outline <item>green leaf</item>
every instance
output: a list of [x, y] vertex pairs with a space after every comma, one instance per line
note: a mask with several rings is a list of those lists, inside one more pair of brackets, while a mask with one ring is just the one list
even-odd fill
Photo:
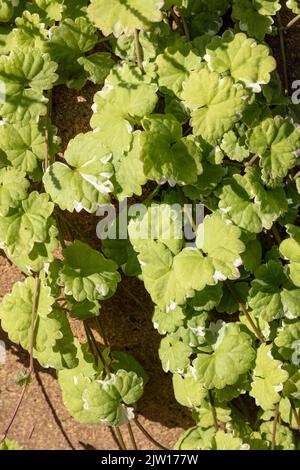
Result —
[[48, 220], [53, 211], [54, 205], [49, 200], [49, 196], [44, 193], [32, 192], [27, 199], [22, 201], [18, 207], [10, 212], [6, 217], [0, 216], [0, 243], [2, 248], [7, 250], [10, 255], [16, 256], [21, 255], [32, 250], [35, 243], [42, 243], [46, 241], [48, 237]]
[[253, 374], [253, 381], [251, 384], [251, 388], [250, 395], [255, 399], [257, 406], [261, 406], [264, 410], [268, 410], [272, 409], [274, 405], [280, 401], [280, 392], [282, 391], [284, 382], [288, 379], [288, 373], [282, 369], [283, 364], [280, 360], [275, 360], [272, 355], [272, 345], [261, 344], [258, 349], [255, 367]]
[[[25, 125], [20, 123], [8, 124], [3, 124], [0, 128], [0, 147], [6, 154], [8, 161], [16, 168], [30, 174], [34, 174], [40, 169], [40, 164], [45, 158], [46, 151], [45, 132], [41, 121], [37, 124], [31, 122]], [[58, 151], [59, 138], [55, 134], [56, 129], [53, 127], [49, 133], [49, 154], [52, 155]]]
[[249, 133], [249, 147], [252, 153], [257, 153], [260, 157], [260, 165], [262, 168], [262, 177], [265, 183], [269, 185], [277, 185], [288, 173], [296, 164], [298, 157], [298, 152], [300, 145], [300, 131], [291, 121], [280, 116], [276, 116], [273, 118], [269, 118], [264, 120]]
[[208, 255], [208, 259], [214, 270], [213, 276], [215, 283], [219, 280], [234, 279], [238, 278], [240, 276], [238, 267], [242, 264], [242, 260], [240, 254], [245, 250], [245, 246], [241, 240], [241, 232], [239, 228], [231, 224], [226, 223], [226, 221], [222, 219], [219, 213], [215, 213], [204, 218], [203, 228], [199, 225], [196, 243], [198, 248], [202, 250], [202, 252]]
[[195, 311], [209, 311], [214, 309], [219, 303], [221, 299], [223, 291], [222, 290], [222, 285], [223, 284], [219, 283], [214, 286], [207, 286], [201, 291], [196, 293], [195, 297], [189, 301], [189, 303]]
[[271, 57], [269, 48], [264, 45], [258, 45], [254, 39], [248, 37], [243, 33], [234, 34], [230, 31], [226, 31], [222, 37], [215, 37], [208, 45], [206, 49], [206, 54], [204, 57], [208, 64], [210, 70], [220, 73], [229, 72], [233, 79], [238, 82], [242, 82], [246, 87], [257, 93], [261, 92], [261, 85], [269, 83], [271, 76], [271, 72], [276, 69], [276, 63], [275, 58]]
[[17, 207], [20, 201], [26, 199], [27, 195], [27, 191], [29, 187], [29, 181], [25, 178], [25, 174], [14, 168], [7, 167], [7, 168], [0, 169], [0, 216], [7, 216], [10, 209]]
[[58, 62], [62, 62], [65, 68], [67, 64], [70, 65], [85, 53], [94, 48], [97, 42], [97, 37], [96, 30], [88, 20], [87, 18], [79, 17], [74, 21], [71, 19], [66, 19], [57, 26], [52, 27], [50, 40], [47, 44], [48, 51], [52, 59]]
[[282, 327], [278, 329], [278, 334], [274, 341], [276, 345], [279, 349], [281, 356], [285, 359], [291, 361], [291, 363], [297, 366], [300, 364], [300, 321], [296, 321], [289, 323], [283, 322]]
[[17, 3], [13, 1], [9, 0], [1, 0], [0, 9], [0, 20], [1, 24], [3, 22], [5, 23], [10, 21], [13, 16], [15, 11], [15, 7], [17, 6], [19, 2], [17, 0]]
[[[38, 292], [36, 308], [36, 317], [33, 355], [40, 363], [44, 367], [52, 367], [58, 369], [71, 368], [76, 365], [76, 350], [73, 342], [74, 338], [69, 325], [67, 318], [64, 313], [57, 309], [53, 309], [54, 298], [51, 295], [50, 288], [40, 282]], [[24, 283], [18, 283], [14, 285], [12, 293], [5, 296], [0, 306], [1, 327], [7, 332], [10, 339], [15, 343], [19, 344], [25, 349], [29, 351], [31, 334], [32, 306], [34, 301], [35, 281], [33, 277], [28, 277]]]
[[98, 129], [101, 133], [102, 142], [119, 158], [125, 151], [129, 151], [132, 141], [134, 124], [138, 124], [143, 117], [154, 110], [157, 100], [157, 85], [146, 83], [141, 80], [127, 83], [125, 87], [123, 79], [120, 83], [112, 83], [107, 80], [104, 88], [95, 95], [93, 109], [94, 113], [91, 119], [91, 127]]
[[68, 300], [69, 301], [71, 305], [71, 310], [70, 312], [71, 316], [80, 320], [85, 320], [87, 319], [96, 317], [100, 315], [100, 309], [101, 307], [98, 301], [90, 301], [86, 299], [81, 302], [74, 301], [74, 299], [70, 297]]
[[22, 121], [27, 124], [30, 120], [37, 120], [38, 116], [46, 115], [46, 104], [48, 100], [43, 95], [43, 90], [50, 90], [57, 79], [56, 72], [57, 64], [51, 61], [49, 56], [36, 49], [31, 49], [24, 52], [20, 49], [14, 48], [8, 57], [3, 55], [0, 58], [0, 79], [3, 83], [5, 100], [0, 105], [0, 112], [3, 118], [10, 122], [15, 122]]
[[196, 371], [197, 378], [203, 383], [206, 388], [210, 389], [214, 388], [221, 389], [228, 385], [232, 385], [236, 383], [241, 375], [248, 371], [251, 367], [255, 357], [255, 353], [252, 347], [252, 341], [250, 336], [242, 331], [240, 327], [237, 323], [231, 323], [227, 324], [223, 322], [216, 323], [218, 324], [211, 324], [211, 329], [215, 325], [216, 333], [213, 337], [211, 342], [212, 354], [198, 354], [193, 363]]
[[183, 82], [187, 79], [190, 72], [201, 69], [203, 66], [201, 59], [192, 48], [190, 44], [184, 44], [184, 43], [177, 46], [173, 46], [165, 49], [164, 53], [157, 56], [156, 62], [158, 79], [159, 86], [168, 93], [173, 93], [178, 96], [180, 96]]
[[168, 372], [177, 373], [175, 372], [183, 371], [189, 366], [190, 362], [189, 358], [192, 353], [191, 347], [187, 345], [183, 342], [179, 340], [173, 335], [169, 335], [161, 340], [159, 351], [159, 356], [162, 363], [163, 370], [167, 373]]
[[152, 319], [153, 325], [155, 329], [160, 333], [158, 334], [164, 335], [167, 333], [172, 333], [176, 331], [180, 326], [183, 326], [186, 315], [181, 307], [177, 307], [173, 310], [168, 312], [163, 311], [156, 306], [154, 312]]
[[132, 405], [140, 399], [143, 393], [143, 379], [139, 377], [133, 372], [128, 372], [120, 369], [115, 374], [111, 374], [104, 379], [106, 380], [96, 381], [92, 382], [85, 390], [83, 396], [84, 406], [92, 411], [95, 417], [103, 423], [113, 426], [117, 426], [125, 424], [134, 419], [134, 410], [128, 405]]
[[133, 34], [136, 29], [142, 30], [151, 28], [151, 22], [160, 22], [162, 19], [162, 14], [160, 9], [163, 7], [164, 2], [159, 0], [149, 0], [145, 2], [142, 0], [131, 0], [125, 3], [121, 0], [111, 0], [109, 4], [103, 0], [92, 0], [90, 5], [88, 8], [88, 15], [92, 22], [93, 21], [97, 28], [101, 29], [102, 32], [106, 37], [112, 33], [118, 38], [121, 34], [129, 35]]
[[295, 14], [300, 14], [300, 9], [299, 2], [296, 0], [288, 0], [286, 3], [287, 7], [291, 9]]
[[[203, 172], [201, 163], [202, 155], [201, 148], [193, 136], [181, 137], [181, 129], [180, 125], [172, 115], [163, 115], [155, 114], [150, 116], [143, 121], [143, 125], [146, 130], [144, 144], [142, 148], [141, 157], [144, 163], [144, 172], [147, 177], [160, 183], [167, 181], [172, 187], [176, 184], [186, 185], [196, 182], [197, 176]], [[180, 137], [175, 143], [177, 132]]]
[[71, 415], [79, 422], [85, 424], [93, 424], [102, 422], [108, 425], [119, 425], [128, 423], [134, 416], [133, 408], [126, 406], [133, 404], [140, 398], [143, 393], [143, 379], [139, 377], [133, 372], [128, 372], [120, 369], [115, 374], [111, 374], [103, 380], [99, 377], [91, 356], [87, 351], [86, 347], [81, 345], [78, 349], [78, 355], [79, 363], [77, 367], [71, 370], [66, 370], [59, 372], [58, 378], [63, 394], [63, 401]]
[[142, 378], [144, 385], [149, 381], [148, 375], [139, 362], [130, 354], [119, 351], [112, 351], [112, 360], [111, 365], [115, 373], [120, 369], [122, 369], [128, 372], [134, 372], [137, 376]]
[[255, 274], [255, 278], [252, 282], [248, 301], [250, 306], [253, 310], [254, 315], [258, 318], [261, 318], [269, 322], [275, 319], [281, 318], [285, 316], [288, 319], [293, 319], [300, 316], [299, 301], [300, 290], [289, 284], [282, 269], [281, 263], [271, 259], [269, 262], [259, 267]]
[[231, 160], [235, 160], [239, 162], [243, 161], [248, 158], [249, 158], [250, 154], [249, 150], [246, 145], [246, 139], [245, 128], [242, 124], [241, 126], [237, 125], [234, 130], [232, 130], [224, 134], [220, 146], [222, 150]]
[[280, 187], [276, 188], [266, 189], [261, 180], [259, 171], [253, 167], [246, 169], [244, 176], [239, 175], [235, 175], [225, 183], [220, 193], [220, 201], [219, 206], [221, 210], [225, 212], [234, 223], [243, 229], [255, 233], [260, 233], [265, 228], [269, 230], [275, 221], [288, 210], [288, 205], [286, 195], [284, 189]]
[[216, 428], [212, 427], [205, 429], [196, 426], [184, 432], [175, 445], [174, 450], [212, 450], [212, 444], [213, 438], [215, 434], [215, 429]]
[[284, 259], [289, 260], [290, 264], [288, 266], [288, 273], [291, 280], [295, 286], [300, 287], [300, 228], [292, 225], [287, 225], [287, 231], [290, 236], [288, 239], [282, 241], [279, 248], [280, 252]]
[[43, 243], [35, 242], [31, 251], [27, 252], [24, 251], [16, 254], [17, 253], [11, 254], [9, 247], [4, 248], [5, 255], [12, 261], [12, 263], [16, 266], [23, 272], [28, 275], [30, 275], [34, 272], [39, 272], [44, 269], [46, 269], [49, 263], [54, 260], [54, 253], [57, 248], [59, 243], [57, 238], [58, 236], [58, 230], [54, 222], [51, 218], [47, 220], [47, 225], [46, 229], [47, 233], [47, 238]]
[[187, 373], [187, 374], [183, 376], [179, 374], [173, 374], [173, 385], [175, 397], [178, 402], [183, 406], [193, 408], [196, 406], [200, 406], [202, 401], [207, 395], [207, 390], [203, 386], [191, 373]]
[[7, 438], [2, 441], [0, 445], [0, 450], [7, 451], [12, 451], [21, 450], [23, 449], [18, 442]]
[[[59, 70], [61, 79], [66, 81], [69, 86], [77, 87], [76, 83], [79, 82], [79, 88], [83, 86], [88, 77], [84, 67], [89, 67], [88, 59], [84, 57], [85, 53], [91, 50], [96, 46], [98, 38], [96, 30], [87, 18], [83, 17], [79, 17], [74, 20], [67, 18], [57, 26], [51, 27], [51, 36], [46, 45], [46, 49], [52, 59], [59, 63]], [[108, 65], [112, 66], [108, 53]], [[105, 52], [104, 56], [100, 55], [104, 60]], [[101, 61], [99, 65], [101, 66]]]
[[114, 192], [117, 194], [119, 200], [121, 200], [134, 195], [142, 196], [142, 186], [146, 184], [147, 180], [144, 171], [141, 153], [145, 139], [145, 134], [140, 131], [135, 131], [133, 134], [133, 141], [130, 150], [123, 155], [120, 159], [114, 159], [115, 175], [118, 185]]
[[108, 203], [109, 201], [109, 195], [113, 190], [113, 186], [110, 180], [113, 174], [113, 169], [112, 164], [108, 162], [111, 158], [111, 154], [107, 148], [103, 145], [100, 133], [96, 132], [89, 132], [85, 134], [78, 134], [74, 139], [70, 141], [64, 156], [66, 161], [70, 166], [60, 162], [56, 162], [48, 168], [44, 176], [43, 180], [46, 190], [50, 195], [53, 201], [63, 210], [67, 209], [70, 213], [74, 211], [79, 212], [83, 209], [91, 213], [96, 212], [98, 205]]
[[243, 442], [240, 438], [228, 433], [226, 433], [222, 430], [218, 430], [215, 435], [214, 438], [213, 450], [249, 450], [250, 446], [247, 444], [243, 443]]
[[11, 37], [12, 37], [12, 41], [15, 47], [21, 48], [34, 48], [44, 50], [44, 45], [47, 39], [47, 30], [44, 25], [41, 24], [41, 20], [38, 14], [32, 14], [28, 11], [24, 11], [21, 17], [18, 17], [15, 21], [17, 28], [13, 29]]
[[[295, 450], [296, 447], [294, 441], [294, 436], [292, 431], [285, 425], [278, 423], [276, 431], [276, 443], [275, 450]], [[269, 422], [262, 423], [260, 427], [260, 431], [263, 438], [269, 441], [271, 447], [273, 437], [274, 421], [267, 421]]]
[[48, 25], [52, 25], [56, 21], [60, 21], [62, 18], [63, 9], [65, 8], [64, 3], [67, 3], [63, 0], [34, 0], [26, 3], [26, 10], [34, 14], [38, 14], [43, 22], [44, 22]]
[[[261, 2], [257, 2], [257, 4], [251, 0], [233, 0], [233, 19], [238, 22], [239, 28], [243, 31], [247, 32], [248, 35], [255, 38], [259, 40], [263, 40], [266, 34], [270, 34], [272, 30], [273, 20], [268, 14], [267, 16], [260, 12], [264, 10], [261, 7]], [[268, 1], [268, 0], [264, 3], [274, 4], [274, 0]], [[278, 5], [278, 1], [276, 0], [276, 4]]]
[[62, 391], [62, 396], [64, 404], [71, 415], [78, 421], [82, 423], [94, 423], [98, 422], [98, 416], [95, 417], [94, 412], [86, 405], [86, 401], [84, 401], [84, 394], [89, 386], [96, 378], [100, 374], [94, 361], [93, 355], [89, 352], [87, 344], [81, 344], [76, 340], [77, 353], [76, 357], [78, 361], [78, 365], [72, 369], [65, 369], [58, 372], [58, 381]]
[[64, 286], [66, 295], [72, 295], [77, 302], [81, 302], [85, 300], [94, 301], [98, 299], [103, 299], [111, 297], [116, 291], [117, 285], [121, 278], [117, 270], [117, 265], [112, 261], [106, 259], [103, 255], [82, 242], [76, 240], [73, 244], [68, 246], [63, 252], [64, 257], [63, 268], [59, 277], [59, 283]]
[[106, 78], [114, 64], [110, 54], [106, 52], [100, 52], [89, 55], [88, 57], [83, 56], [77, 59], [79, 64], [82, 66], [87, 74], [89, 80], [96, 84], [103, 84]]
[[213, 145], [223, 136], [225, 132], [229, 131], [240, 118], [246, 103], [246, 95], [245, 90], [241, 85], [235, 84], [231, 77], [221, 77], [217, 72], [210, 72], [208, 69], [204, 68], [199, 71], [192, 72], [189, 77], [183, 84], [183, 91], [181, 95], [183, 101], [191, 110], [191, 123], [195, 135], [200, 136]]

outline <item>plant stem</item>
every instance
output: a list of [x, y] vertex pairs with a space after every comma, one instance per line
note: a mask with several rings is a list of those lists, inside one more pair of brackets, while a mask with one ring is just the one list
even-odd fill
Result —
[[26, 383], [22, 390], [19, 398], [10, 420], [0, 440], [0, 444], [5, 440], [14, 422], [24, 398], [26, 390], [27, 390], [27, 385]]
[[274, 224], [271, 229], [275, 239], [278, 245], [280, 245], [282, 241], [278, 230], [275, 224]]
[[61, 225], [59, 215], [56, 213], [54, 213], [54, 215], [56, 222], [58, 230], [58, 235], [59, 239], [62, 249], [65, 249], [66, 247], [66, 246], [65, 242]]
[[108, 348], [109, 348], [109, 343], [105, 332], [101, 318], [98, 315], [96, 318], [96, 322], [98, 326], [100, 335], [101, 335], [104, 341], [105, 347]]
[[115, 430], [119, 441], [122, 447], [122, 450], [127, 450], [123, 437], [119, 428], [120, 427], [116, 427]]
[[160, 191], [162, 187], [161, 185], [157, 185], [155, 189], [147, 196], [143, 202], [143, 204], [147, 206], [155, 197]]
[[90, 340], [93, 345], [94, 349], [96, 352], [101, 361], [106, 374], [110, 374], [110, 370], [100, 349], [95, 338], [91, 328], [90, 327], [87, 322], [88, 321], [84, 321], [85, 329], [87, 335], [88, 341]]
[[272, 440], [272, 444], [271, 449], [274, 450], [275, 450], [276, 446], [276, 437], [277, 427], [279, 415], [279, 403], [277, 403], [275, 408], [275, 412], [273, 425]]
[[134, 32], [134, 38], [136, 55], [138, 67], [139, 67], [142, 73], [144, 73], [143, 60], [143, 51], [140, 43], [139, 36], [139, 30], [135, 29]]
[[284, 29], [286, 31], [290, 29], [293, 25], [300, 20], [300, 14], [299, 14], [291, 20], [286, 26]]
[[49, 166], [49, 120], [51, 120], [52, 108], [52, 90], [49, 90], [47, 94], [48, 98], [47, 110], [45, 118], [45, 154], [44, 169], [45, 173]]
[[138, 448], [134, 435], [131, 424], [129, 423], [128, 422], [127, 426], [130, 437], [132, 444], [134, 450], [138, 450]]
[[259, 157], [259, 155], [254, 155], [249, 161], [245, 162], [245, 166], [248, 167], [252, 166], [256, 161]]
[[182, 25], [184, 33], [188, 41], [192, 40], [191, 39], [191, 38], [187, 22], [185, 18], [185, 16], [184, 18], [175, 6], [174, 8], [175, 16], [179, 17], [181, 20]]
[[295, 420], [296, 421], [299, 433], [300, 433], [300, 418], [297, 412], [297, 410], [294, 402], [291, 398], [290, 401], [292, 412], [294, 416]]
[[186, 17], [181, 16], [181, 19], [185, 35], [188, 41], [192, 40], [191, 39], [191, 38], [187, 22], [185, 18]]
[[265, 339], [262, 333], [258, 327], [255, 324], [249, 313], [240, 298], [239, 295], [234, 287], [228, 282], [226, 282], [226, 285], [231, 293], [236, 302], [237, 302], [243, 313], [246, 317], [248, 321], [253, 329], [257, 337], [263, 345], [264, 342], [265, 344]]
[[109, 426], [109, 429], [112, 436], [119, 449], [120, 450], [124, 450], [121, 443], [118, 438], [113, 427]]
[[211, 390], [208, 391], [209, 399], [209, 400], [211, 408], [213, 419], [214, 425], [216, 432], [218, 431], [219, 427], [218, 423], [216, 410], [213, 401], [213, 399]]
[[37, 311], [37, 306], [39, 283], [39, 276], [36, 274], [35, 279], [33, 297], [31, 323], [29, 344], [30, 358], [28, 373], [28, 377], [24, 386], [23, 387], [17, 403], [10, 420], [0, 440], [0, 443], [5, 440], [15, 420], [25, 396], [26, 391], [29, 384], [32, 373], [34, 370], [33, 352], [34, 346], [35, 324], [36, 317]]
[[38, 296], [39, 284], [40, 280], [38, 275], [35, 276], [34, 287], [33, 299], [32, 308], [31, 326], [30, 335], [30, 341], [29, 346], [30, 358], [29, 371], [29, 375], [31, 375], [34, 369], [33, 356], [34, 343], [35, 335], [35, 326], [37, 311], [37, 304]]
[[285, 46], [284, 31], [282, 24], [281, 17], [279, 12], [276, 13], [278, 14], [276, 14], [279, 32], [280, 41], [280, 45], [282, 61], [283, 72], [284, 82], [284, 94], [287, 95], [289, 94], [289, 82], [287, 68], [286, 50]]
[[139, 421], [138, 418], [135, 418], [135, 423], [140, 430], [148, 439], [151, 442], [157, 447], [162, 450], [170, 450], [161, 444], [154, 438], [148, 432]]

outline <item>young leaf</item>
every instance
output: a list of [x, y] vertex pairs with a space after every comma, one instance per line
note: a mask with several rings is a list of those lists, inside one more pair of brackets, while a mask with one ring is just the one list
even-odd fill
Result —
[[257, 93], [261, 92], [261, 85], [269, 83], [271, 76], [271, 72], [276, 69], [276, 60], [270, 55], [270, 51], [268, 47], [264, 45], [258, 45], [254, 39], [249, 38], [243, 33], [234, 34], [230, 31], [226, 31], [222, 37], [216, 37], [208, 44], [204, 58], [207, 62], [210, 70], [220, 73], [229, 72], [233, 79], [238, 82], [242, 82], [246, 87]]
[[269, 118], [264, 120], [257, 126], [249, 132], [249, 147], [252, 153], [257, 153], [260, 157], [260, 165], [262, 168], [262, 177], [265, 183], [269, 185], [278, 185], [282, 180], [295, 165], [298, 158], [298, 152], [300, 145], [300, 129], [295, 127], [289, 120], [278, 115], [273, 118]]
[[32, 49], [25, 51], [14, 47], [9, 56], [0, 56], [0, 78], [4, 85], [4, 91], [5, 99], [0, 105], [0, 112], [3, 118], [12, 123], [20, 121], [27, 123], [31, 120], [37, 120], [38, 116], [45, 115], [47, 99], [43, 95], [43, 90], [51, 89], [57, 78], [56, 72], [57, 64], [49, 59], [50, 57], [38, 50]]
[[273, 408], [275, 404], [279, 402], [280, 398], [280, 392], [282, 391], [284, 382], [288, 379], [288, 373], [282, 369], [282, 362], [273, 358], [271, 350], [273, 345], [262, 344], [258, 349], [255, 367], [253, 374], [253, 381], [251, 384], [251, 388], [250, 395], [255, 398], [257, 406], [261, 406], [265, 410], [269, 410]]
[[20, 201], [26, 199], [27, 195], [27, 191], [29, 187], [29, 181], [25, 178], [25, 174], [14, 168], [7, 167], [7, 168], [0, 169], [0, 216], [7, 216], [10, 209], [18, 206]]
[[212, 354], [198, 354], [193, 363], [196, 371], [197, 378], [203, 383], [206, 388], [210, 389], [214, 388], [221, 389], [228, 385], [234, 384], [238, 381], [239, 377], [250, 369], [256, 353], [252, 347], [252, 341], [250, 337], [247, 333], [242, 332], [240, 326], [235, 323], [226, 324], [222, 322], [220, 326], [216, 324], [217, 332], [213, 337], [211, 344], [212, 350]]
[[235, 123], [239, 120], [246, 104], [246, 94], [245, 90], [241, 85], [235, 84], [232, 78], [228, 77], [223, 77], [215, 72], [211, 72], [206, 68], [202, 68], [201, 70], [192, 72], [189, 77], [183, 84], [183, 90], [181, 97], [184, 102], [191, 110], [191, 123], [195, 135], [200, 136], [214, 146], [218, 139], [222, 138], [223, 134], [231, 129]]
[[4, 217], [0, 217], [0, 243], [2, 247], [7, 250], [10, 255], [16, 256], [21, 255], [32, 250], [35, 243], [42, 243], [46, 241], [48, 237], [48, 220], [53, 211], [54, 205], [49, 201], [49, 197], [46, 193], [41, 194], [34, 192], [29, 195], [28, 199], [23, 200], [18, 207], [11, 211]]
[[270, 229], [275, 221], [288, 210], [287, 198], [284, 189], [280, 187], [265, 189], [260, 177], [260, 173], [255, 168], [251, 167], [246, 169], [245, 176], [235, 175], [224, 184], [220, 194], [220, 201], [219, 206], [221, 210], [225, 212], [236, 225], [250, 232], [257, 233], [261, 232], [263, 228]]
[[255, 278], [252, 282], [248, 301], [250, 306], [253, 310], [254, 315], [258, 318], [261, 318], [269, 322], [275, 319], [285, 317], [289, 319], [293, 319], [300, 316], [299, 300], [300, 290], [289, 283], [282, 269], [281, 263], [271, 259], [267, 264], [261, 265], [255, 273]]
[[121, 34], [129, 35], [133, 34], [136, 29], [142, 30], [151, 28], [151, 22], [160, 22], [162, 19], [162, 14], [160, 9], [164, 6], [164, 2], [160, 0], [149, 0], [145, 2], [142, 0], [131, 0], [124, 2], [121, 0], [110, 0], [109, 6], [105, 0], [92, 0], [88, 8], [88, 16], [106, 37], [112, 33], [118, 38]]
[[90, 301], [107, 298], [112, 296], [116, 290], [118, 282], [120, 281], [120, 276], [117, 270], [117, 265], [112, 261], [107, 259], [100, 253], [80, 241], [76, 240], [73, 244], [67, 247], [63, 252], [64, 256], [63, 268], [59, 278], [59, 283], [64, 286], [66, 295], [72, 295], [77, 302], [81, 302], [86, 299]]
[[74, 139], [70, 141], [64, 156], [66, 161], [70, 166], [60, 162], [56, 162], [48, 168], [44, 176], [43, 180], [46, 190], [49, 194], [54, 202], [63, 210], [67, 209], [69, 212], [85, 210], [91, 213], [96, 211], [98, 205], [108, 203], [109, 201], [109, 195], [113, 190], [113, 186], [110, 180], [113, 174], [113, 168], [110, 162], [111, 154], [107, 148], [103, 145], [101, 137], [98, 132], [89, 132], [85, 134], [78, 134]]

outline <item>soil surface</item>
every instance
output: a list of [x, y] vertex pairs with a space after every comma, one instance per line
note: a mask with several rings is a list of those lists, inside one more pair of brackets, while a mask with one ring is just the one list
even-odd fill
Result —
[[[138, 410], [141, 422], [152, 435], [166, 447], [172, 448], [181, 432], [192, 424], [189, 411], [178, 405], [174, 398], [170, 376], [163, 373], [157, 352], [160, 338], [153, 328], [151, 320], [152, 308], [150, 300], [141, 283], [134, 279], [126, 278], [113, 298], [103, 303], [102, 318], [109, 343], [113, 349], [127, 351], [134, 355], [144, 367], [150, 378], [145, 390], [145, 394], [138, 404]], [[25, 449], [66, 449], [90, 450], [95, 449], [118, 449], [109, 429], [100, 425], [87, 426], [78, 424], [70, 417], [63, 404], [54, 371], [42, 369], [35, 362], [35, 374], [9, 436], [22, 444]], [[62, 87], [55, 88], [53, 96], [53, 113], [52, 120], [59, 130], [59, 134], [62, 139], [62, 152], [66, 147], [69, 141], [79, 133], [90, 130], [89, 124], [93, 96], [99, 87], [88, 85], [78, 92]], [[28, 366], [28, 354], [8, 341], [6, 335], [0, 331], [0, 339], [5, 342], [7, 349], [6, 365], [0, 367], [0, 435], [8, 423], [20, 395], [20, 388], [13, 383], [17, 373]], [[300, 23], [291, 29], [285, 38], [290, 86], [294, 80], [300, 80]], [[99, 242], [95, 235], [97, 219], [87, 215], [78, 227], [77, 216], [68, 215], [70, 224], [77, 227], [75, 237], [99, 247]], [[22, 275], [2, 256], [0, 250], [0, 299], [9, 292], [16, 281], [22, 280]], [[139, 449], [156, 449], [133, 424], [134, 431]], [[278, 38], [271, 38], [270, 43], [281, 70], [282, 64]], [[122, 430], [127, 447], [131, 448], [127, 427], [123, 425]], [[284, 10], [282, 14], [283, 25], [287, 23], [291, 16]], [[79, 324], [73, 324], [79, 337], [83, 336]], [[132, 291], [137, 301], [129, 295]], [[139, 301], [144, 307], [140, 308]]]

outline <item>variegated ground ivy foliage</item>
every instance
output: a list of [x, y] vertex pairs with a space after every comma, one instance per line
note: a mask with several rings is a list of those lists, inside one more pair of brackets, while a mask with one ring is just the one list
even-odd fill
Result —
[[[298, 212], [300, 199], [300, 135], [299, 112], [282, 88], [275, 59], [266, 41], [280, 32], [280, 0], [0, 0], [0, 249], [25, 276], [24, 282], [18, 282], [0, 304], [1, 326], [11, 341], [28, 351], [44, 368], [55, 368], [65, 406], [74, 419], [85, 424], [103, 423], [113, 429], [137, 419], [138, 405], [149, 377], [132, 355], [105, 347], [96, 339], [94, 325], [101, 327], [101, 305], [115, 294], [122, 276], [135, 276], [142, 280], [153, 301], [153, 326], [162, 337], [159, 350], [163, 371], [172, 374], [175, 399], [190, 410], [195, 423], [178, 441], [174, 448], [198, 450], [298, 449], [300, 445], [300, 233]], [[80, 240], [63, 241], [64, 212], [95, 214], [98, 207], [130, 198], [145, 204], [148, 210], [129, 218], [127, 239], [104, 239], [98, 251]], [[51, 123], [51, 92], [58, 84], [79, 90], [89, 81], [97, 86], [89, 132], [75, 136], [62, 156], [58, 131]], [[206, 212], [193, 246], [184, 239], [183, 214], [185, 204], [203, 204]], [[82, 322], [88, 339], [81, 343], [72, 330], [72, 318]], [[20, 386], [28, 387], [33, 365], [19, 379]], [[285, 3], [295, 15], [300, 13], [299, 2], [290, 0]], [[5, 449], [20, 447], [6, 438], [0, 446]], [[145, 227], [149, 234], [147, 240], [138, 236]], [[165, 236], [171, 223], [171, 236]]]

